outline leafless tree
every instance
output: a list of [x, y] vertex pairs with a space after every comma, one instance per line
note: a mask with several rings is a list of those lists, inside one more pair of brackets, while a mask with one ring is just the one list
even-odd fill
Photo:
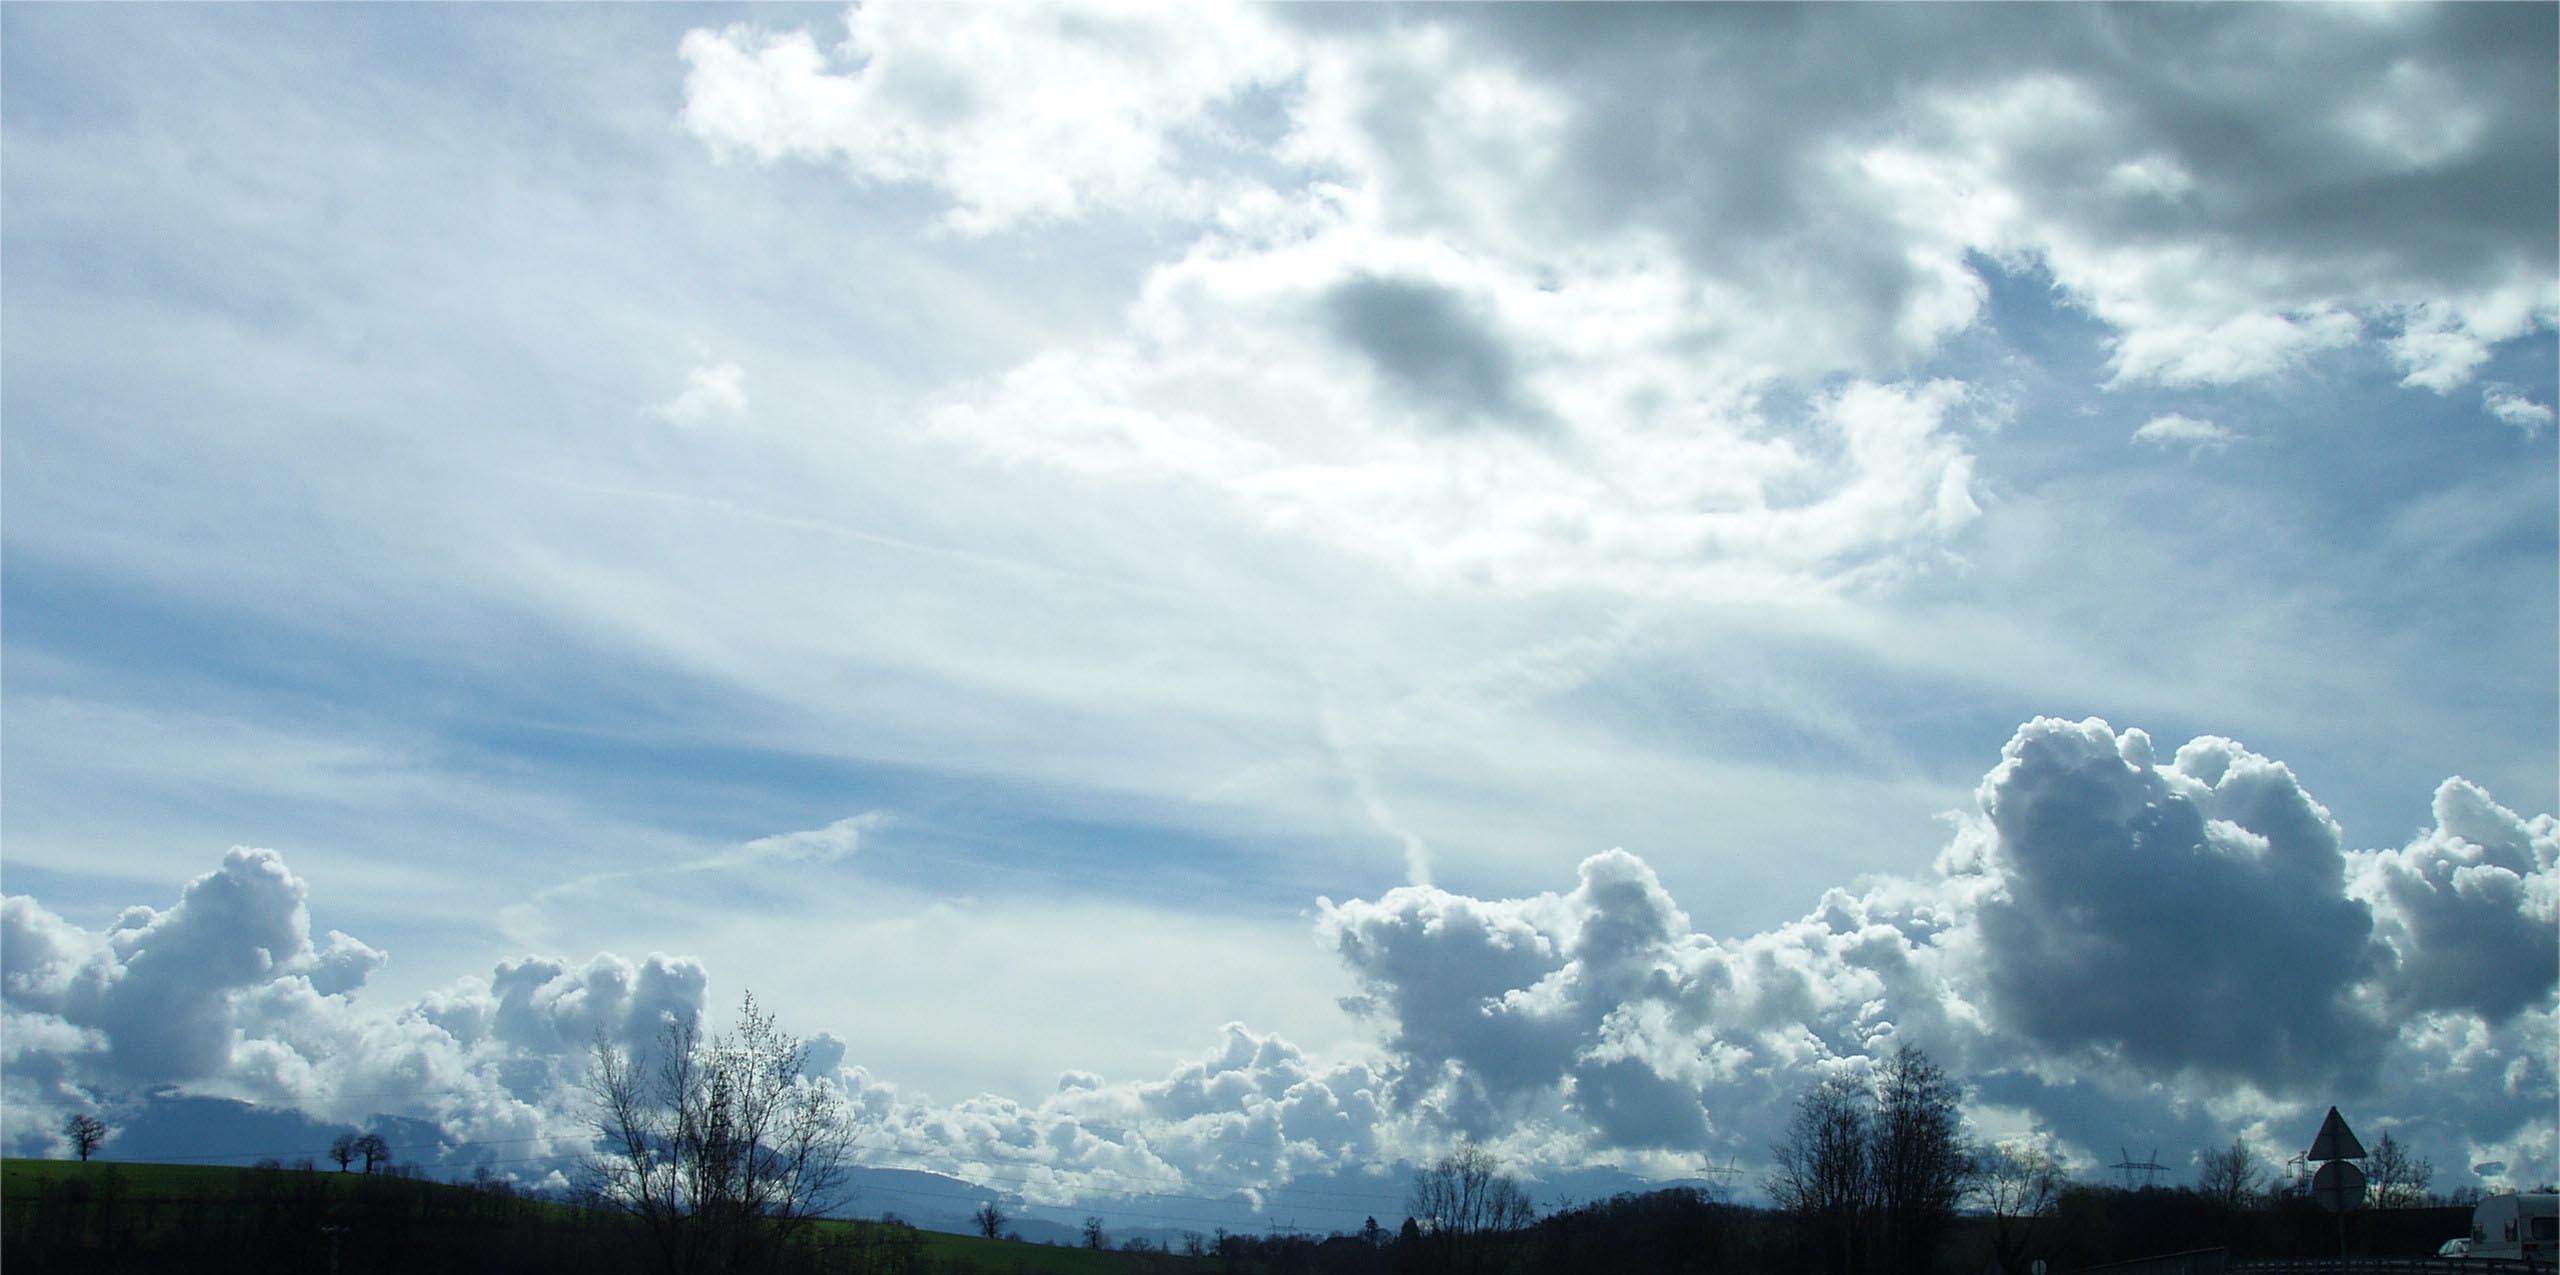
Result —
[[706, 1039], [690, 1017], [670, 1021], [650, 1052], [636, 1053], [599, 1038], [590, 1080], [594, 1126], [601, 1150], [586, 1165], [600, 1201], [636, 1219], [668, 1275], [748, 1271], [767, 1266], [833, 1204], [842, 1185], [852, 1126], [836, 1092], [804, 1076], [806, 1042], [782, 1031], [749, 995], [733, 1033]]
[[340, 1134], [331, 1142], [328, 1153], [329, 1158], [337, 1165], [342, 1173], [347, 1171], [357, 1154], [355, 1147], [357, 1136], [353, 1134]]
[[1109, 1245], [1101, 1217], [1097, 1215], [1088, 1215], [1084, 1220], [1082, 1230], [1082, 1243], [1085, 1248], [1098, 1251], [1104, 1249]]
[[1774, 1169], [1767, 1186], [1774, 1203], [1791, 1218], [1808, 1255], [1829, 1275], [1850, 1275], [1858, 1269], [1864, 1249], [1861, 1239], [1873, 1200], [1870, 1094], [1853, 1082], [1836, 1077], [1818, 1083], [1800, 1098], [1784, 1139], [1772, 1148]]
[[997, 1239], [1002, 1235], [1006, 1224], [1010, 1219], [993, 1200], [988, 1200], [971, 1217], [980, 1235], [987, 1239]]
[[2228, 1214], [2242, 1211], [2254, 1200], [2260, 1189], [2264, 1174], [2255, 1155], [2242, 1140], [2236, 1138], [2227, 1150], [2205, 1152], [2202, 1157], [2199, 1178], [2199, 1192]]
[[64, 1136], [71, 1141], [80, 1161], [86, 1162], [102, 1143], [108, 1131], [104, 1123], [95, 1116], [87, 1113], [74, 1113], [66, 1119], [63, 1129]]
[[378, 1164], [386, 1162], [390, 1159], [390, 1149], [386, 1140], [378, 1133], [368, 1132], [354, 1139], [351, 1144], [353, 1154], [362, 1158], [364, 1163], [363, 1172], [370, 1174], [375, 1171]]
[[1992, 1220], [1995, 1258], [2001, 1271], [2016, 1275], [2029, 1270], [2067, 1182], [2057, 1159], [2041, 1141], [2018, 1141], [1991, 1145], [1977, 1157], [1973, 1188], [1975, 1199]]
[[1441, 1269], [1456, 1270], [1474, 1265], [1481, 1238], [1522, 1230], [1534, 1220], [1535, 1208], [1528, 1193], [1502, 1172], [1494, 1155], [1469, 1140], [1429, 1167], [1417, 1171], [1407, 1204], [1431, 1242], [1430, 1247]]
[[1870, 1162], [1874, 1177], [1874, 1203], [1880, 1232], [1878, 1258], [1888, 1271], [1926, 1271], [1934, 1264], [1936, 1250], [1953, 1223], [1958, 1205], [1966, 1191], [1973, 1161], [1961, 1133], [1958, 1086], [1918, 1048], [1905, 1044], [1886, 1060], [1878, 1076]]
[[2434, 1175], [2431, 1162], [2410, 1152], [2406, 1144], [2398, 1141], [2386, 1130], [2375, 1144], [2366, 1162], [2371, 1203], [2377, 1208], [2406, 1208], [2423, 1204]]

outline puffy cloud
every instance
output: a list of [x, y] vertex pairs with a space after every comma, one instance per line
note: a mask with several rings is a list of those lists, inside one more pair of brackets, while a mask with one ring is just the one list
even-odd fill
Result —
[[962, 230], [1139, 209], [1189, 226], [1189, 245], [1149, 271], [1120, 331], [1039, 355], [945, 407], [936, 427], [986, 453], [1113, 479], [1198, 484], [1266, 527], [1327, 539], [1434, 582], [1513, 589], [1681, 587], [1797, 593], [1925, 568], [1978, 511], [1961, 387], [1912, 378], [1983, 314], [1990, 270], [2035, 274], [2111, 329], [2115, 381], [2213, 385], [2281, 373], [2322, 352], [2377, 338], [2418, 387], [2458, 387], [2497, 344], [2549, 326], [2560, 307], [2549, 235], [2552, 22], [2538, 11], [2046, 10], [2024, 16], [1848, 7], [1774, 15], [1734, 9], [1621, 10], [1566, 21], [1533, 11], [1046, 10], [1031, 16], [889, 2], [857, 8], [832, 51], [806, 31], [699, 30], [686, 37], [686, 124], [720, 156], [840, 161], [861, 178], [939, 191]]
[[304, 886], [272, 851], [244, 849], [230, 851], [219, 869], [194, 880], [170, 910], [130, 909], [102, 936], [88, 936], [24, 898], [13, 898], [0, 916], [12, 969], [6, 990], [13, 1007], [37, 1010], [104, 1033], [115, 1048], [105, 1057], [128, 1074], [190, 1079], [214, 1073], [224, 1066], [232, 1040], [232, 1008], [237, 994], [280, 976], [298, 976], [315, 961], [303, 905]]
[[2491, 386], [2484, 391], [2483, 402], [2485, 410], [2498, 419], [2520, 430], [2529, 438], [2537, 436], [2540, 429], [2552, 423], [2555, 409], [2511, 387]]
[[1428, 581], [1508, 589], [1593, 588], [1777, 592], [1797, 583], [1895, 573], [1927, 561], [1978, 513], [1962, 432], [1974, 406], [1961, 384], [1851, 382], [1778, 416], [1682, 353], [1698, 335], [1676, 306], [1626, 295], [1678, 291], [1631, 256], [1604, 276], [1548, 288], [1531, 272], [1343, 229], [1270, 253], [1204, 253], [1158, 271], [1135, 307], [1132, 336], [1041, 357], [1009, 373], [984, 398], [956, 401], [935, 416], [936, 429], [999, 458], [1026, 459], [1115, 480], [1198, 483], [1260, 524], [1324, 540]]
[[[2130, 1128], [2212, 1142], [2244, 1127], [2269, 1140], [2341, 1093], [2432, 1138], [2547, 1166], [2551, 1069], [2533, 1043], [2551, 1034], [2555, 1011], [2554, 897], [2560, 897], [2550, 816], [2522, 819], [2458, 780], [2438, 794], [2438, 828], [2396, 851], [2347, 852], [2336, 824], [2284, 766], [2219, 737], [2194, 740], [2163, 762], [2147, 735], [2092, 721], [2037, 720], [2012, 739], [1930, 880], [1881, 879], [1829, 893], [1803, 921], [1735, 940], [1696, 934], [1644, 863], [1619, 850], [1587, 859], [1572, 893], [1487, 901], [1419, 887], [1325, 908], [1319, 932], [1362, 982], [1357, 1007], [1381, 1025], [1392, 1092], [1407, 1113], [1484, 1133], [1563, 1116], [1564, 1144], [1596, 1156], [1650, 1149], [1757, 1156], [1795, 1095], [1821, 1075], [1862, 1072], [1897, 1043], [1919, 1043], [1977, 1082], [1976, 1099], [2090, 1150]], [[2438, 1075], [2460, 1092], [2409, 1078]]]
[[343, 932], [331, 930], [326, 943], [316, 951], [307, 976], [315, 990], [325, 995], [343, 994], [359, 988], [372, 974], [388, 963], [388, 955]]
[[986, 233], [1026, 220], [1072, 216], [1091, 208], [1170, 203], [1195, 208], [1204, 198], [1176, 168], [1188, 149], [1220, 141], [1214, 110], [1291, 68], [1274, 34], [1253, 11], [1211, 6], [1172, 20], [1144, 8], [1080, 3], [1014, 12], [955, 5], [860, 5], [847, 10], [844, 40], [825, 51], [807, 31], [768, 32], [741, 25], [689, 33], [680, 50], [688, 67], [683, 124], [721, 155], [839, 160], [866, 180], [930, 182], [949, 191], [955, 203], [948, 222], [964, 232]]
[[2465, 1010], [2497, 1023], [2548, 997], [2560, 977], [2560, 828], [2548, 814], [2528, 821], [2497, 805], [2477, 786], [2455, 777], [2439, 787], [2432, 804], [2436, 826], [2401, 848], [2355, 856], [2354, 893], [2373, 907], [2383, 939], [2396, 959], [2383, 988], [2396, 1008], [2421, 1012]]
[[659, 407], [656, 413], [664, 420], [680, 426], [693, 427], [743, 419], [748, 413], [749, 403], [744, 384], [745, 370], [735, 362], [724, 363], [696, 368], [688, 373], [685, 384], [676, 397]]
[[2190, 1070], [2254, 1081], [2272, 1093], [2367, 1068], [2388, 1029], [2353, 1000], [2353, 991], [2377, 963], [2369, 910], [2342, 892], [2344, 860], [2335, 824], [2283, 767], [2215, 737], [2192, 741], [2167, 766], [2156, 764], [2143, 732], [2116, 734], [2100, 722], [2045, 721], [2021, 729], [1978, 798], [1993, 839], [1980, 864], [2000, 885], [1977, 911], [1983, 977], [2000, 1016], [2026, 1037], [2059, 1052], [2090, 1050], [2155, 1075]]
[[2131, 441], [2161, 447], [2188, 446], [2193, 454], [2226, 448], [2240, 437], [2234, 431], [2213, 421], [2172, 413], [2155, 417], [2136, 429]]
[[87, 933], [22, 896], [0, 903], [0, 943], [9, 969], [0, 991], [9, 1026], [5, 1086], [10, 1113], [4, 1136], [12, 1147], [47, 1146], [64, 1111], [108, 1106], [140, 1111], [144, 1095], [173, 1086], [198, 1095], [245, 1099], [344, 1123], [390, 1116], [425, 1120], [468, 1160], [538, 1158], [546, 1145], [572, 1149], [579, 1135], [576, 1080], [599, 1033], [624, 1044], [644, 1044], [670, 1019], [700, 1014], [708, 976], [696, 962], [656, 955], [637, 965], [607, 954], [578, 967], [547, 957], [504, 962], [489, 980], [467, 979], [406, 1006], [373, 1006], [356, 993], [388, 955], [341, 931], [312, 943], [303, 883], [272, 850], [240, 849], [186, 886], [172, 908], [128, 908], [102, 933]]

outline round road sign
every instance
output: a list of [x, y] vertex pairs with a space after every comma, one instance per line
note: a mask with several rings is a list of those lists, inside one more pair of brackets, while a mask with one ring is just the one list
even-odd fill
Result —
[[2322, 1165], [2314, 1176], [2312, 1190], [2315, 1200], [2325, 1209], [2334, 1213], [2341, 1213], [2359, 1207], [2363, 1200], [2367, 1179], [2366, 1174], [2351, 1161], [2335, 1160]]

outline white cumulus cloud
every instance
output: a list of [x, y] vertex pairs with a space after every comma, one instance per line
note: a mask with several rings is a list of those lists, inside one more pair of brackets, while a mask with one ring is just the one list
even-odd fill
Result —
[[2529, 438], [2537, 436], [2540, 430], [2554, 421], [2554, 410], [2552, 406], [2535, 400], [2525, 393], [2506, 386], [2492, 386], [2484, 391], [2483, 404], [2485, 409], [2499, 420], [2520, 430]]
[[749, 408], [744, 369], [734, 361], [691, 369], [680, 392], [657, 409], [659, 416], [673, 424], [690, 427], [741, 420], [747, 415]]
[[2132, 436], [2134, 442], [2162, 447], [2185, 446], [2195, 453], [2226, 448], [2240, 437], [2236, 432], [2213, 421], [2171, 413], [2154, 417], [2135, 430]]

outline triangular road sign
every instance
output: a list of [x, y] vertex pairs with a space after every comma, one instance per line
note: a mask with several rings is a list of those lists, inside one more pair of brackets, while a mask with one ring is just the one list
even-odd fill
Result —
[[2336, 1108], [2332, 1105], [2306, 1157], [2313, 1162], [2365, 1158], [2367, 1152], [2346, 1124]]

